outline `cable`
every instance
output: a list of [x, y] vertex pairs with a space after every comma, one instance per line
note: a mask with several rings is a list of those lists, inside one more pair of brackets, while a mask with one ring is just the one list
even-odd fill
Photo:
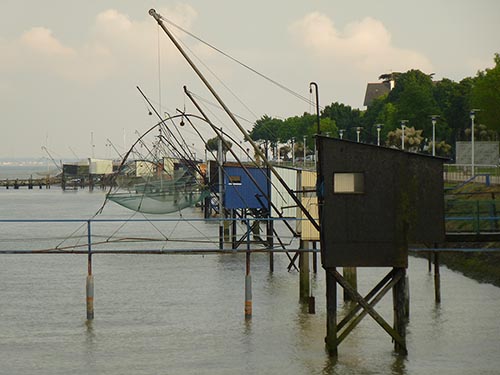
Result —
[[203, 40], [199, 37], [171, 21], [160, 15], [158, 16], [166, 22], [207, 46], [218, 52], [229, 59], [252, 72], [257, 75], [280, 88], [299, 99], [309, 104], [313, 105], [316, 104], [306, 97], [298, 93], [269, 77], [251, 67], [211, 44]]

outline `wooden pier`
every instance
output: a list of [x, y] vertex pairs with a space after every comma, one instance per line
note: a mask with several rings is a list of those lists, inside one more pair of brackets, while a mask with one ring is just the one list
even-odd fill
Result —
[[45, 188], [50, 189], [51, 185], [60, 184], [61, 181], [60, 178], [54, 177], [44, 177], [34, 178], [30, 177], [30, 178], [1, 179], [0, 180], [0, 187], [8, 189], [13, 189], [26, 188], [31, 189], [38, 188], [40, 189]]

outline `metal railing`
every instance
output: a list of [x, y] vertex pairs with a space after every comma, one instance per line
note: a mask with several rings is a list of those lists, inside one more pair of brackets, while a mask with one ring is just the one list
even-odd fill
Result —
[[[300, 249], [297, 245], [297, 239], [287, 233], [279, 218], [206, 218], [140, 219], [93, 219], [0, 219], [0, 254], [18, 254], [39, 253], [62, 254], [67, 253], [76, 254], [101, 253], [116, 254], [158, 254], [244, 252], [289, 252], [312, 251], [314, 249]], [[223, 222], [224, 228], [223, 248], [220, 247], [221, 241], [217, 227]], [[272, 222], [275, 231], [272, 235], [264, 231], [268, 222]], [[179, 230], [179, 225], [189, 225], [189, 230]], [[262, 230], [256, 229], [255, 222], [261, 223]], [[281, 233], [275, 232], [277, 227]], [[298, 220], [291, 218], [292, 222]], [[124, 225], [129, 226], [123, 230]]]

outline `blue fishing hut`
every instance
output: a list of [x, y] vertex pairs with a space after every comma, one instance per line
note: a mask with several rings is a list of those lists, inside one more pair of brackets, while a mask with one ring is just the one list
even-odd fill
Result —
[[232, 210], [260, 210], [269, 211], [269, 200], [270, 190], [268, 172], [267, 168], [261, 168], [253, 166], [245, 166], [235, 163], [224, 163], [224, 208]]

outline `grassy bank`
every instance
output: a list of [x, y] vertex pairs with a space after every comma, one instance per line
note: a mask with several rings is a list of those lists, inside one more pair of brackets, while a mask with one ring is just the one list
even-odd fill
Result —
[[449, 268], [471, 278], [483, 283], [490, 283], [496, 286], [500, 287], [500, 253], [489, 253], [486, 252], [482, 253], [440, 253], [440, 263], [445, 265]]
[[[500, 210], [500, 187], [496, 185], [487, 186], [484, 184], [470, 183], [458, 188], [448, 187], [446, 197], [447, 216], [456, 216], [477, 217], [477, 222], [447, 222], [447, 231], [490, 231], [497, 232], [500, 227], [500, 220], [490, 218], [499, 216]], [[500, 287], [500, 252], [463, 253], [448, 253], [442, 252], [440, 256], [440, 262], [448, 267], [480, 282], [490, 283]], [[500, 248], [500, 243], [455, 243], [446, 245], [446, 247], [469, 248]], [[463, 211], [459, 213], [456, 207]]]

